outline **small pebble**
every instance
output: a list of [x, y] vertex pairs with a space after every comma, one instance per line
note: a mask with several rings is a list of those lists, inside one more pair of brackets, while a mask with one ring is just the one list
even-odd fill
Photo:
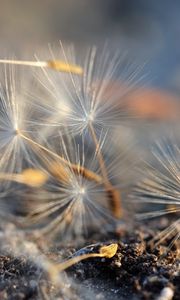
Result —
[[160, 294], [160, 296], [158, 296], [156, 300], [172, 300], [174, 295], [174, 291], [169, 287], [165, 287], [165, 289], [164, 287]]

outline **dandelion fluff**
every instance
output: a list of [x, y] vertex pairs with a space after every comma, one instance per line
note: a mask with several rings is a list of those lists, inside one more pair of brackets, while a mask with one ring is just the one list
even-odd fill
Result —
[[[43, 99], [37, 103], [37, 106], [46, 106], [49, 114], [45, 121], [42, 117], [42, 125], [48, 121], [47, 136], [50, 129], [55, 135], [58, 128], [62, 129], [65, 124], [73, 134], [75, 135], [84, 133], [89, 134], [90, 126], [91, 123], [97, 135], [104, 128], [112, 128], [128, 118], [129, 116], [124, 104], [124, 98], [130, 91], [134, 89], [140, 78], [138, 74], [141, 70], [142, 66], [138, 68], [137, 66], [128, 63], [126, 55], [121, 55], [118, 53], [111, 53], [107, 46], [103, 48], [94, 47], [84, 50], [71, 47], [63, 47], [62, 44], [60, 50], [57, 56], [66, 61], [70, 61], [74, 64], [80, 65], [84, 71], [82, 76], [70, 73], [64, 74], [55, 72], [42, 68], [41, 72], [37, 76], [43, 90], [46, 90], [48, 101]], [[55, 60], [56, 56], [50, 48], [52, 60]]]
[[131, 196], [135, 202], [140, 203], [147, 207], [148, 211], [137, 215], [139, 219], [155, 218], [165, 216], [169, 217], [172, 222], [170, 226], [166, 228], [157, 235], [155, 239], [155, 244], [158, 245], [167, 239], [170, 239], [171, 242], [169, 246], [170, 248], [176, 242], [180, 241], [180, 171], [180, 149], [178, 145], [170, 139], [170, 140], [167, 139], [164, 141], [156, 143], [156, 145], [153, 149], [153, 152], [155, 159], [154, 163], [145, 168], [145, 174], [143, 171], [144, 179], [140, 183], [136, 185]]

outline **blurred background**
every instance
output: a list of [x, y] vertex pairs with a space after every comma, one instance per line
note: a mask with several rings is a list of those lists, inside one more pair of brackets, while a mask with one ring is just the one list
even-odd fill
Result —
[[180, 1], [176, 0], [145, 0], [74, 0], [33, 0], [29, 1], [21, 0], [1, 0], [0, 19], [0, 50], [1, 56], [18, 55], [23, 53], [34, 53], [40, 48], [47, 48], [47, 43], [53, 43], [59, 40], [74, 42], [81, 44], [97, 44], [109, 40], [112, 47], [119, 48], [123, 48], [142, 62], [148, 62], [147, 70], [149, 81], [149, 85], [168, 90], [173, 92], [179, 94], [180, 90], [180, 7]]

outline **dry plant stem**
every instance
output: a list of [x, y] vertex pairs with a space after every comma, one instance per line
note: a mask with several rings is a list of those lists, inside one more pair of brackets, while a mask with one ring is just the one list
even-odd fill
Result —
[[102, 179], [101, 176], [98, 175], [92, 171], [89, 170], [79, 165], [73, 164], [57, 154], [43, 146], [38, 143], [34, 141], [30, 138], [25, 135], [20, 131], [18, 131], [19, 136], [26, 140], [37, 148], [38, 148], [48, 153], [65, 165], [70, 167], [76, 174], [81, 174], [81, 175], [89, 180], [94, 181], [99, 184], [102, 183]]
[[58, 265], [57, 266], [57, 267], [59, 271], [60, 272], [61, 272], [75, 264], [76, 264], [81, 261], [87, 259], [97, 257], [103, 257], [105, 256], [99, 253], [91, 253], [89, 254], [85, 254], [80, 256], [74, 257]]
[[90, 121], [89, 126], [90, 132], [95, 144], [96, 148], [97, 156], [98, 158], [101, 171], [104, 182], [104, 185], [106, 189], [107, 194], [109, 201], [110, 206], [114, 216], [119, 219], [122, 215], [121, 199], [119, 191], [115, 188], [114, 187], [109, 180], [104, 160], [102, 153], [100, 149], [99, 141], [98, 140], [92, 124]]
[[[70, 259], [55, 266], [56, 270], [56, 272], [61, 272], [75, 264], [81, 261], [86, 259], [98, 257], [103, 258], [111, 258], [116, 254], [118, 247], [118, 245], [116, 244], [111, 244], [107, 246], [102, 246], [99, 251], [99, 253], [92, 253], [84, 254], [80, 256], [74, 257]], [[54, 271], [53, 269], [52, 271]]]
[[71, 64], [58, 60], [40, 61], [29, 61], [11, 60], [2, 60], [1, 58], [0, 63], [7, 64], [19, 65], [35, 67], [44, 68], [49, 68], [53, 69], [57, 71], [63, 72], [72, 73], [79, 75], [83, 74], [83, 70], [80, 66]]

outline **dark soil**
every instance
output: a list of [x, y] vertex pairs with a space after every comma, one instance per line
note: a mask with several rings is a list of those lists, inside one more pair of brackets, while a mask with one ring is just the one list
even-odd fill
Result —
[[[71, 244], [61, 245], [57, 243], [53, 248], [45, 252], [48, 257], [55, 262], [59, 262], [64, 258], [75, 255], [80, 255], [84, 253], [97, 252], [99, 248], [102, 244], [118, 243], [118, 250], [115, 256], [111, 259], [99, 258], [92, 258], [81, 262], [75, 265], [62, 274], [63, 282], [61, 287], [57, 286], [50, 282], [47, 273], [31, 261], [24, 255], [19, 254], [14, 257], [11, 250], [8, 252], [12, 255], [0, 255], [0, 299], [45, 299], [100, 299], [130, 299], [134, 300], [139, 299], [168, 299], [180, 300], [180, 260], [178, 256], [178, 252], [177, 245], [167, 252], [168, 248], [168, 241], [157, 248], [149, 247], [149, 242], [156, 233], [156, 230], [148, 230], [149, 226], [142, 225], [133, 230], [121, 231], [103, 236], [97, 234], [84, 242], [85, 247], [78, 250]], [[168, 287], [172, 295], [167, 298], [165, 292]], [[163, 298], [158, 298], [163, 292]]]

